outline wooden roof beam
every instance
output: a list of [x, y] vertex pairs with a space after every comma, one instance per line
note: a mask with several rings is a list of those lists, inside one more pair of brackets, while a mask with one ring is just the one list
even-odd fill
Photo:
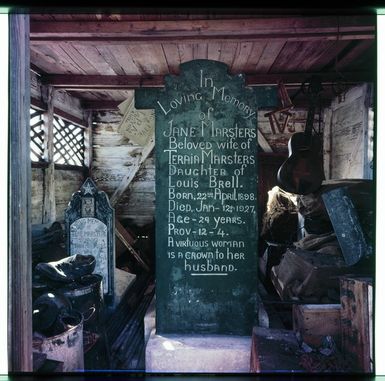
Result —
[[49, 84], [57, 88], [62, 88], [68, 90], [79, 90], [102, 89], [114, 90], [121, 89], [132, 89], [144, 87], [164, 87], [164, 81], [163, 76], [160, 75], [148, 77], [144, 77], [135, 75], [89, 75], [57, 74], [45, 74], [42, 78], [42, 84]]
[[[148, 77], [125, 75], [88, 75], [46, 74], [42, 76], [42, 83], [57, 88], [79, 91], [100, 90], [124, 90], [146, 87], [164, 87], [164, 76], [160, 75]], [[353, 84], [363, 82], [370, 82], [374, 80], [374, 72], [369, 72], [364, 71], [360, 72], [345, 72], [339, 73], [333, 72], [321, 73], [298, 73], [256, 74], [246, 75], [246, 86], [271, 85], [275, 85], [281, 80], [288, 86], [297, 87], [310, 78], [311, 75], [316, 74], [320, 76], [324, 85], [330, 84], [340, 79], [340, 74], [346, 79], [347, 84]]]
[[314, 16], [312, 17], [271, 17], [243, 19], [179, 20], [155, 21], [31, 21], [30, 36], [31, 44], [43, 44], [60, 41], [86, 43], [90, 44], [103, 43], [108, 44], [154, 42], [163, 42], [184, 43], [211, 40], [244, 41], [280, 39], [285, 40], [330, 40], [375, 39], [375, 16]]

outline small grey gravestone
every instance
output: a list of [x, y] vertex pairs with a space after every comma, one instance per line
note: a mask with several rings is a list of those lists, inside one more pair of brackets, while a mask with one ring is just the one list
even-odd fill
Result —
[[113, 303], [114, 291], [115, 247], [114, 218], [114, 210], [110, 205], [109, 200], [105, 192], [99, 191], [91, 178], [87, 178], [79, 190], [73, 194], [68, 207], [65, 212], [65, 217], [67, 237], [67, 250], [70, 255], [80, 254], [83, 255], [93, 255], [96, 260], [96, 264], [94, 272], [103, 276], [103, 287], [104, 295], [108, 304]]
[[250, 335], [256, 318], [257, 262], [258, 225], [257, 220], [257, 114], [258, 108], [276, 105], [276, 88], [262, 86], [254, 89], [245, 87], [244, 75], [229, 76], [228, 68], [224, 63], [210, 60], [196, 60], [180, 64], [180, 76], [165, 76], [165, 89], [139, 89], [135, 91], [135, 108], [155, 109], [156, 206], [156, 333], [193, 333]]

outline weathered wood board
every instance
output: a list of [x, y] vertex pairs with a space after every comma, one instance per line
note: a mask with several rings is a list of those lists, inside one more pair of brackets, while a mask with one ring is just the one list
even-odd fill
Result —
[[343, 353], [347, 361], [354, 365], [354, 371], [366, 373], [371, 373], [374, 368], [373, 343], [373, 282], [371, 278], [355, 277], [349, 277], [347, 276], [340, 279], [341, 297], [341, 344]]
[[[120, 114], [109, 112], [96, 114], [96, 124], [93, 135], [94, 151], [92, 176], [99, 189], [104, 191], [111, 197], [122, 183], [126, 175], [131, 172], [139, 155], [143, 155], [143, 148], [135, 144], [118, 132], [118, 128], [122, 117]], [[155, 165], [153, 157], [148, 157], [141, 165], [134, 178], [119, 199], [114, 207], [117, 217], [121, 220], [125, 220], [129, 219], [131, 223], [139, 226], [143, 226], [153, 222], [155, 211]]]
[[[84, 180], [82, 171], [55, 169], [55, 187], [56, 221], [64, 222], [64, 214], [73, 193], [79, 189]], [[41, 224], [43, 221], [43, 206], [44, 184], [45, 168], [32, 168], [32, 178], [31, 199], [32, 211], [31, 220], [32, 224]]]
[[42, 224], [43, 200], [44, 200], [43, 196], [44, 192], [43, 183], [44, 173], [44, 169], [38, 168], [32, 168], [31, 173], [32, 171], [31, 196], [31, 224]]
[[68, 206], [68, 203], [71, 198], [72, 194], [78, 190], [81, 186], [84, 180], [84, 176], [82, 171], [74, 170], [67, 170], [55, 169], [55, 186], [56, 220], [59, 221], [64, 222], [65, 216], [65, 210]]
[[156, 222], [157, 320], [156, 325], [158, 333], [206, 333], [250, 335], [256, 312], [257, 254], [257, 109], [263, 106], [274, 106], [276, 89], [263, 87], [254, 90], [245, 87], [243, 75], [230, 76], [224, 63], [207, 60], [196, 60], [182, 64], [180, 77], [166, 76], [166, 89], [139, 89], [135, 95], [135, 108], [154, 108], [156, 121]]

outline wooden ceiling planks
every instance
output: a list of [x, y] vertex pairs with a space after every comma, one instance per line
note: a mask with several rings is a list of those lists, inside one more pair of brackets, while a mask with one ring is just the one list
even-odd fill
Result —
[[128, 75], [139, 75], [140, 71], [137, 66], [133, 61], [131, 54], [127, 47], [122, 45], [110, 45], [105, 48], [108, 48], [110, 52], [115, 58], [117, 63], [120, 67], [123, 74]]
[[113, 47], [111, 46], [99, 45], [101, 46], [97, 46], [97, 49], [101, 55], [112, 69], [115, 75], [124, 75], [125, 73], [124, 69], [122, 68], [113, 52]]
[[186, 62], [187, 62], [193, 59], [193, 45], [191, 44], [177, 44], [181, 63]]
[[255, 69], [256, 72], [265, 73], [271, 72], [271, 68], [274, 63], [285, 45], [285, 41], [273, 41], [270, 43], [266, 44], [264, 49], [258, 62]]
[[253, 85], [272, 83], [279, 77], [287, 77], [293, 83], [297, 83], [307, 72], [334, 72], [335, 57], [338, 53], [339, 70], [354, 71], [357, 78], [361, 78], [364, 70], [357, 64], [362, 62], [366, 71], [370, 70], [369, 59], [375, 57], [374, 40], [375, 23], [373, 16], [343, 16], [339, 17], [319, 16], [275, 16], [199, 14], [101, 14], [77, 14], [31, 15], [31, 60], [33, 67], [42, 70], [46, 83], [63, 89], [67, 89], [86, 102], [117, 102], [125, 99], [124, 90], [145, 86], [162, 86], [164, 74], [179, 74], [179, 64], [194, 59], [210, 59], [225, 62], [232, 74], [245, 73], [247, 81], [251, 81]]
[[256, 70], [257, 66], [266, 47], [267, 43], [265, 42], [254, 42], [246, 63], [243, 69], [245, 73], [254, 73]]
[[195, 43], [197, 44], [193, 44], [193, 59], [207, 59], [208, 57], [208, 44], [206, 43]]
[[285, 72], [302, 72], [307, 70], [324, 52], [330, 45], [330, 41], [318, 41], [318, 43], [306, 41], [300, 41], [298, 42], [287, 42], [276, 59], [269, 71], [276, 73], [284, 71]]
[[316, 72], [321, 70], [326, 67], [330, 67], [334, 65], [335, 59], [350, 43], [350, 41], [336, 41], [331, 43], [329, 47], [325, 50], [324, 50], [322, 55], [318, 57], [318, 59], [310, 65], [308, 69]]
[[220, 57], [221, 49], [221, 43], [219, 42], [209, 42], [208, 47], [208, 59], [212, 60], [219, 61]]
[[221, 43], [221, 49], [219, 61], [223, 62], [228, 65], [229, 68], [231, 68], [234, 60], [235, 58], [235, 53], [237, 50], [237, 43], [227, 42], [223, 42], [225, 43]]
[[[96, 47], [91, 45], [73, 44], [74, 46], [83, 57], [90, 62], [91, 62], [99, 74], [110, 75], [116, 74], [112, 68], [101, 53]], [[135, 74], [139, 74], [138, 70]]]
[[343, 70], [350, 67], [348, 66], [357, 59], [369, 49], [374, 45], [374, 41], [370, 40], [365, 40], [363, 41], [356, 41], [350, 51], [342, 57], [338, 59], [337, 65], [336, 66], [337, 70]]
[[298, 59], [298, 55], [301, 55], [304, 44], [304, 41], [296, 41], [292, 42], [288, 41], [283, 47], [278, 55], [274, 61], [273, 65], [270, 67], [269, 72], [277, 73], [281, 72], [284, 67], [286, 72], [290, 72], [295, 70], [295, 64], [301, 62], [301, 59]]
[[[53, 70], [53, 65], [57, 64], [55, 58], [48, 56], [49, 57], [44, 57], [44, 55], [40, 50], [35, 47], [31, 47], [30, 52], [31, 67], [33, 67], [33, 70], [38, 73], [42, 72], [49, 73], [62, 73], [63, 69], [60, 67], [57, 68], [57, 70]], [[61, 71], [56, 71], [59, 70]]]
[[34, 54], [30, 56], [32, 59], [36, 59], [36, 62], [32, 61], [36, 66], [40, 67], [44, 66], [46, 72], [50, 73], [69, 74], [80, 74], [85, 73], [78, 66], [72, 62], [68, 61], [68, 57], [58, 45], [59, 44], [49, 44], [33, 47], [31, 49]]
[[239, 43], [236, 48], [235, 55], [230, 71], [233, 73], [239, 73], [243, 72], [245, 66], [252, 51], [253, 47], [253, 43], [251, 42], [242, 42], [244, 43]]
[[303, 72], [309, 71], [309, 70], [329, 48], [333, 43], [332, 41], [319, 41], [318, 43], [310, 42], [304, 42], [304, 46], [302, 51], [298, 52], [297, 59], [293, 68], [287, 68], [288, 71]]
[[376, 70], [374, 64], [376, 61], [377, 47], [375, 43], [373, 42], [368, 48], [365, 52], [366, 53], [362, 54], [354, 60], [350, 62], [348, 66], [347, 67], [349, 71], [359, 72], [364, 71], [370, 71], [374, 74]]
[[85, 74], [98, 74], [98, 71], [92, 62], [85, 58], [83, 54], [71, 43], [67, 42], [63, 42], [58, 45], [62, 51], [62, 58], [67, 57], [67, 61], [71, 62], [74, 66], [78, 67], [81, 72]]
[[132, 45], [126, 46], [130, 53], [133, 61], [138, 67], [142, 75], [156, 75], [154, 74], [164, 75], [168, 73], [168, 67], [166, 59], [165, 59], [163, 50], [160, 44], [143, 44], [139, 45]]
[[179, 72], [179, 66], [181, 62], [179, 51], [177, 44], [169, 43], [165, 44], [162, 44], [163, 53], [165, 57], [168, 66], [168, 70], [170, 74], [178, 74]]

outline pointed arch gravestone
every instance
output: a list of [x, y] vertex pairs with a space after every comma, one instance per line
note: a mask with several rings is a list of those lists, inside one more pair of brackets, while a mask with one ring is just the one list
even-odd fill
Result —
[[114, 280], [115, 258], [114, 211], [105, 192], [99, 191], [94, 182], [91, 178], [87, 178], [79, 190], [73, 194], [68, 207], [65, 212], [65, 218], [67, 238], [67, 251], [69, 255], [81, 254], [82, 255], [93, 255], [96, 260], [96, 264], [94, 272], [103, 276], [103, 293], [107, 304], [112, 304], [114, 297]]
[[246, 88], [244, 75], [229, 76], [227, 64], [209, 60], [194, 60], [180, 65], [180, 76], [165, 76], [165, 89], [139, 89], [135, 91], [135, 108], [155, 108], [156, 206], [156, 333], [183, 333], [251, 335], [256, 312], [258, 220], [257, 214], [257, 110], [261, 107], [276, 106], [276, 88], [270, 87]]

